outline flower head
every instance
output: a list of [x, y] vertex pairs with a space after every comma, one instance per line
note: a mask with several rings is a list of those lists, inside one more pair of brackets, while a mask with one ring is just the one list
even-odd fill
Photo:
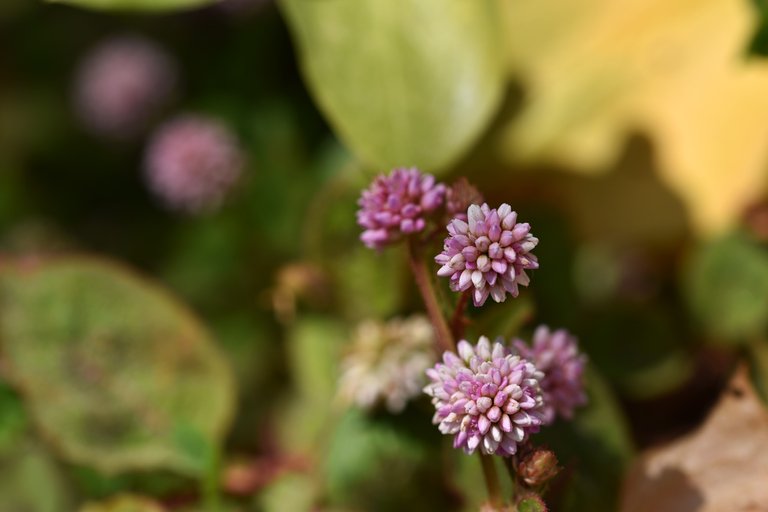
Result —
[[364, 190], [358, 202], [360, 209], [357, 213], [357, 223], [365, 229], [360, 238], [367, 247], [379, 249], [400, 240], [403, 236], [421, 232], [426, 226], [427, 216], [443, 204], [445, 193], [445, 186], [437, 183], [432, 175], [422, 173], [416, 168], [399, 168], [394, 170], [387, 176], [381, 175], [376, 178], [368, 189]]
[[77, 113], [88, 128], [94, 132], [114, 137], [129, 137], [144, 127], [150, 118], [170, 97], [176, 82], [177, 74], [173, 60], [165, 51], [149, 40], [134, 36], [123, 36], [106, 41], [86, 55], [77, 73], [74, 94]]
[[458, 345], [458, 355], [448, 351], [444, 353], [443, 363], [438, 363], [426, 372], [432, 382], [423, 389], [431, 397], [436, 410], [433, 420], [443, 434], [454, 435], [454, 447], [462, 447], [466, 453], [472, 453], [479, 447], [483, 453], [507, 456], [516, 454], [519, 444], [524, 443], [531, 433], [537, 432], [543, 421], [544, 404], [539, 382], [543, 375], [533, 364], [517, 355], [513, 354], [497, 340], [492, 346], [487, 337], [482, 336], [475, 347], [463, 339]]
[[489, 295], [495, 302], [503, 302], [509, 292], [514, 298], [519, 294], [518, 285], [527, 286], [529, 282], [526, 270], [538, 268], [538, 259], [530, 252], [538, 243], [538, 239], [531, 234], [529, 223], [517, 223], [517, 215], [507, 203], [503, 204], [497, 209], [491, 209], [485, 202], [482, 206], [472, 205], [467, 209], [467, 222], [455, 217], [447, 226], [450, 235], [445, 240], [444, 251], [435, 257], [435, 261], [442, 266], [438, 271], [439, 276], [450, 277], [450, 288], [455, 291], [464, 291], [474, 287], [473, 300], [475, 306], [480, 306], [484, 304]]
[[579, 352], [576, 338], [567, 331], [562, 329], [552, 332], [545, 326], [539, 326], [534, 334], [532, 348], [520, 340], [515, 340], [513, 344], [514, 348], [520, 356], [533, 362], [544, 374], [541, 384], [546, 406], [545, 411], [545, 423], [552, 423], [557, 415], [567, 418], [571, 418], [575, 408], [585, 404], [587, 399], [584, 389], [583, 375], [586, 357]]
[[419, 394], [425, 382], [425, 370], [434, 363], [435, 357], [432, 347], [434, 337], [433, 328], [427, 319], [421, 316], [415, 316], [408, 319], [397, 319], [384, 323], [373, 321], [364, 322], [359, 326], [355, 335], [352, 349], [342, 362], [342, 373], [339, 385], [339, 395], [345, 402], [354, 403], [363, 409], [369, 409], [379, 402], [383, 402], [388, 410], [395, 413], [403, 410], [408, 400]]
[[186, 116], [175, 119], [160, 127], [153, 137], [146, 151], [145, 170], [150, 189], [171, 208], [194, 213], [213, 209], [218, 206], [241, 173], [243, 157], [236, 139], [226, 126], [214, 120], [193, 116]]

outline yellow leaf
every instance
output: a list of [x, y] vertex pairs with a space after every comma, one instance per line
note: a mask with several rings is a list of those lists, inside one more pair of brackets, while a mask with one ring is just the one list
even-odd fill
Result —
[[692, 221], [701, 234], [710, 235], [721, 232], [734, 224], [746, 204], [760, 196], [768, 173], [768, 62], [746, 58], [743, 51], [754, 29], [755, 17], [747, 0], [544, 0], [505, 3], [509, 52], [512, 69], [526, 87], [526, 101], [522, 112], [502, 134], [502, 151], [508, 158], [545, 159], [563, 164], [575, 170], [592, 173], [608, 170], [620, 152], [627, 134], [640, 132], [653, 141], [662, 180], [686, 203]]

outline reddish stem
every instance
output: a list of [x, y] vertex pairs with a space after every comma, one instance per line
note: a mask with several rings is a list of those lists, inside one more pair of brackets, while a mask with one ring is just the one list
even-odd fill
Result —
[[464, 313], [472, 290], [465, 290], [460, 296], [453, 314], [450, 325], [454, 339], [462, 339], [464, 335], [464, 331], [466, 324], [466, 320]]
[[448, 325], [438, 303], [432, 284], [417, 241], [410, 239], [408, 245], [408, 258], [415, 281], [424, 302], [429, 317], [435, 331], [436, 342], [439, 353], [450, 350], [455, 348], [454, 340]]

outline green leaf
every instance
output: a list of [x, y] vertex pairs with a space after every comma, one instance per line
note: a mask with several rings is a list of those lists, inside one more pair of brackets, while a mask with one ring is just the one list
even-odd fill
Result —
[[318, 317], [308, 317], [297, 322], [289, 335], [287, 350], [289, 367], [295, 380], [291, 398], [284, 402], [287, 406], [278, 413], [281, 423], [279, 434], [281, 443], [286, 451], [293, 453], [311, 453], [316, 451], [318, 445], [324, 444], [322, 438], [329, 430], [334, 414], [333, 402], [337, 387], [338, 365], [342, 347], [348, 339], [348, 335], [340, 323]]
[[373, 251], [359, 244], [337, 256], [333, 270], [340, 297], [341, 307], [346, 317], [359, 321], [370, 318], [384, 318], [395, 314], [401, 306], [403, 276], [406, 272], [405, 257], [401, 248], [391, 248], [385, 251]]
[[728, 342], [737, 342], [754, 335], [759, 335], [768, 323], [768, 252], [743, 234], [735, 233], [698, 248], [693, 255], [686, 278], [685, 289], [691, 309], [703, 326], [715, 336], [721, 337]]
[[0, 510], [5, 511], [42, 512], [58, 512], [74, 509], [63, 477], [57, 466], [46, 452], [34, 441], [23, 439], [9, 450], [4, 449], [0, 455], [0, 471], [3, 475], [0, 485]]
[[296, 473], [288, 473], [281, 476], [259, 493], [258, 501], [260, 506], [259, 510], [266, 512], [280, 512], [284, 511], [307, 512], [314, 510], [316, 489], [312, 478], [307, 475]]
[[[66, 459], [111, 474], [133, 470], [168, 469], [199, 477], [204, 465], [200, 462], [214, 446], [218, 447], [229, 426], [236, 396], [231, 372], [205, 329], [189, 311], [156, 286], [115, 265], [95, 260], [73, 258], [44, 263], [34, 268], [12, 268], [0, 273], [0, 335], [11, 381], [21, 392], [32, 418], [46, 438]], [[193, 432], [196, 440], [204, 439], [207, 447], [191, 449], [190, 437], [179, 434]]]
[[88, 503], [81, 508], [79, 512], [163, 512], [164, 508], [157, 503], [147, 498], [133, 495], [122, 495], [104, 502], [96, 503]]
[[18, 395], [4, 382], [0, 380], [0, 452], [11, 448], [19, 441], [26, 431], [28, 422], [27, 417], [22, 403]]
[[494, 113], [504, 87], [505, 79], [497, 4], [491, 0], [402, 0], [398, 1], [366, 0], [282, 0], [282, 7], [293, 33], [305, 76], [318, 103], [339, 135], [365, 163], [382, 168], [413, 164], [430, 171], [449, 166], [474, 143]]
[[215, 3], [220, 0], [46, 0], [51, 3], [62, 3], [88, 9], [111, 11], [136, 11], [157, 12], [188, 9], [196, 8]]

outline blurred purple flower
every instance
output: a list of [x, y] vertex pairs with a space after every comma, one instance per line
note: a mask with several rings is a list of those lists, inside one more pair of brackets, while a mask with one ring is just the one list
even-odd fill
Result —
[[530, 252], [538, 243], [538, 239], [530, 234], [530, 224], [517, 222], [517, 215], [508, 204], [502, 204], [498, 209], [491, 209], [485, 202], [482, 206], [472, 205], [467, 210], [467, 222], [455, 217], [447, 226], [450, 236], [446, 238], [443, 252], [435, 257], [435, 261], [442, 266], [437, 272], [438, 276], [449, 277], [451, 289], [455, 291], [464, 291], [474, 287], [473, 300], [475, 306], [482, 306], [490, 295], [495, 302], [503, 302], [506, 298], [506, 292], [515, 297], [519, 294], [518, 285], [527, 286], [530, 278], [525, 271], [539, 268], [537, 257]]
[[545, 423], [550, 424], [555, 420], [556, 414], [568, 419], [573, 417], [574, 409], [585, 404], [588, 400], [584, 390], [583, 374], [586, 361], [586, 356], [579, 352], [577, 339], [564, 329], [551, 332], [547, 326], [539, 326], [534, 334], [532, 348], [521, 340], [514, 340], [513, 344], [514, 348], [520, 356], [531, 361], [544, 373], [544, 377], [541, 381], [541, 386], [546, 406], [545, 411]]
[[449, 350], [444, 353], [443, 362], [427, 370], [427, 376], [433, 381], [423, 389], [431, 398], [436, 410], [433, 420], [443, 434], [454, 435], [454, 447], [463, 448], [466, 453], [472, 453], [479, 447], [483, 453], [507, 456], [515, 454], [519, 445], [525, 442], [531, 433], [536, 433], [543, 422], [544, 404], [539, 382], [543, 375], [532, 363], [512, 353], [497, 340], [493, 345], [483, 335], [475, 347], [463, 339], [458, 345], [458, 356]]
[[367, 247], [379, 249], [398, 241], [404, 236], [420, 232], [425, 228], [428, 214], [434, 211], [443, 204], [445, 193], [445, 185], [436, 183], [432, 175], [422, 173], [416, 168], [399, 168], [392, 171], [388, 176], [380, 175], [375, 179], [369, 188], [363, 191], [358, 203], [360, 209], [357, 213], [358, 224], [365, 229], [360, 238]]
[[214, 120], [196, 116], [183, 116], [170, 121], [159, 128], [150, 142], [145, 154], [145, 171], [149, 187], [169, 208], [195, 213], [213, 210], [219, 205], [239, 177], [243, 164], [243, 157], [237, 140], [226, 126]]
[[89, 130], [110, 137], [121, 138], [130, 137], [143, 129], [151, 118], [170, 98], [176, 85], [177, 75], [173, 59], [161, 48], [149, 40], [136, 36], [124, 36], [114, 38], [100, 44], [85, 56], [77, 72], [74, 95], [76, 111]]

